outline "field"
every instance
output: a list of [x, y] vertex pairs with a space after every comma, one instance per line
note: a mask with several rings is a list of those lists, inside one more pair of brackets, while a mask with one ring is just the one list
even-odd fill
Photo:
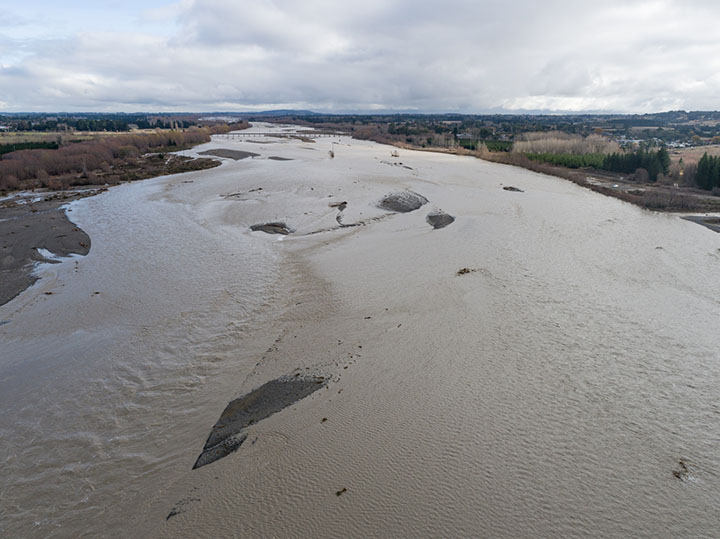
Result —
[[131, 134], [165, 132], [172, 131], [168, 129], [145, 129], [126, 132], [93, 131], [53, 132], [28, 131], [20, 132], [0, 132], [0, 145], [24, 142], [76, 142], [95, 139], [105, 137]]
[[712, 145], [697, 146], [691, 147], [674, 149], [669, 151], [671, 158], [676, 162], [682, 158], [684, 163], [697, 163], [704, 154], [705, 153], [711, 156], [720, 156], [720, 144], [714, 144]]

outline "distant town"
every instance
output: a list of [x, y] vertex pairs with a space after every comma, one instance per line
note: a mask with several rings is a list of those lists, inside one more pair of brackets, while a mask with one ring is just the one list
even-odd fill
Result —
[[601, 134], [614, 140], [623, 147], [664, 145], [669, 148], [685, 147], [720, 143], [720, 111], [675, 111], [639, 115], [585, 114], [571, 115], [565, 114], [517, 115], [501, 114], [481, 115], [459, 114], [324, 114], [307, 111], [288, 110], [245, 113], [176, 113], [158, 114], [136, 113], [0, 113], [0, 132], [52, 132], [65, 133], [93, 131], [120, 132], [158, 128], [187, 128], [208, 122], [244, 120], [280, 121], [311, 125], [335, 125], [351, 131], [366, 132], [368, 126], [377, 128], [390, 138], [421, 146], [445, 146], [458, 144], [473, 150], [479, 142], [511, 142], [524, 133], [556, 131], [583, 136]]

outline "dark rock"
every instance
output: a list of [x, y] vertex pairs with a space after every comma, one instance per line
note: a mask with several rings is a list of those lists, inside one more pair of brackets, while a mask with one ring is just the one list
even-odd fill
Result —
[[225, 158], [229, 158], [235, 160], [241, 160], [250, 157], [256, 157], [260, 155], [260, 154], [252, 152], [237, 150], [218, 148], [219, 149], [214, 149], [198, 152], [201, 155], [207, 155]]
[[503, 190], [514, 192], [524, 192], [523, 190], [513, 186], [505, 186], [504, 185]]
[[259, 224], [253, 225], [250, 227], [252, 231], [261, 231], [270, 234], [278, 234], [287, 235], [291, 233], [292, 231], [285, 223], [281, 222], [271, 222], [269, 223]]
[[679, 470], [673, 470], [674, 477], [682, 481], [688, 480], [689, 473], [690, 471], [687, 464], [683, 459], [679, 459], [678, 463], [679, 467]]
[[192, 468], [195, 469], [211, 463], [224, 457], [238, 449], [247, 438], [247, 433], [238, 433], [230, 436], [225, 439], [220, 441], [213, 446], [208, 448], [207, 449], [207, 442], [205, 447]]
[[455, 218], [450, 215], [440, 211], [432, 212], [426, 216], [426, 221], [435, 229], [440, 229], [445, 227], [454, 222]]
[[270, 381], [247, 394], [229, 403], [212, 429], [201, 453], [193, 467], [198, 468], [224, 457], [238, 449], [247, 437], [246, 428], [278, 412], [318, 390], [326, 384], [326, 380], [321, 377], [283, 377], [278, 379]]
[[391, 211], [402, 213], [410, 212], [418, 209], [429, 201], [423, 196], [411, 191], [402, 191], [404, 192], [391, 193], [383, 198], [378, 205], [380, 208]]
[[331, 208], [336, 208], [340, 211], [344, 211], [344, 210], [347, 206], [347, 201], [343, 201], [341, 202], [334, 202], [329, 204], [330, 209]]
[[185, 507], [191, 503], [200, 501], [200, 498], [187, 498], [181, 500], [177, 502], [175, 506], [174, 506], [166, 517], [166, 520], [170, 520], [171, 518], [180, 514], [186, 512]]

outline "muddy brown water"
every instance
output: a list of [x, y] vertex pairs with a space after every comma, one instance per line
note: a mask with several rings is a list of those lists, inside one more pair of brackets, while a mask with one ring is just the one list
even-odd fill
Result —
[[[73, 204], [72, 218], [91, 236], [94, 246], [87, 257], [42, 268], [39, 283], [0, 309], [0, 535], [11, 537], [134, 536], [197, 537], [231, 535], [257, 536], [648, 537], [716, 537], [720, 521], [720, 404], [720, 340], [716, 328], [720, 313], [720, 235], [674, 216], [651, 213], [557, 179], [464, 157], [402, 152], [413, 171], [381, 165], [390, 148], [343, 138], [332, 161], [326, 151], [305, 152], [301, 140], [276, 141], [255, 151], [292, 158], [294, 166], [265, 159], [229, 162], [216, 169], [113, 188], [108, 193]], [[327, 376], [327, 387], [248, 428], [248, 439], [235, 453], [195, 471], [191, 468], [226, 403], [275, 378], [297, 373]], [[404, 190], [420, 193], [430, 203], [413, 212], [372, 220], [385, 214], [375, 206], [385, 193]], [[299, 230], [296, 238], [249, 232], [252, 223], [282, 220]], [[343, 222], [368, 222], [366, 226], [308, 234], [335, 225], [334, 200], [348, 201]], [[437, 206], [456, 217], [451, 226], [435, 231], [424, 219]], [[227, 199], [222, 195], [260, 187], [257, 198]], [[524, 192], [502, 191], [510, 183]]]

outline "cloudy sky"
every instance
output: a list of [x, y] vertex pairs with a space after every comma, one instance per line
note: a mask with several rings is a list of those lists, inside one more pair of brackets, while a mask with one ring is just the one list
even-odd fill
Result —
[[720, 3], [713, 0], [658, 1], [606, 0], [599, 2], [564, 0], [179, 0], [63, 0], [0, 0], [0, 111], [228, 111], [299, 108], [330, 112], [387, 110], [433, 112], [505, 112], [538, 111], [653, 112], [675, 109], [720, 110]]

